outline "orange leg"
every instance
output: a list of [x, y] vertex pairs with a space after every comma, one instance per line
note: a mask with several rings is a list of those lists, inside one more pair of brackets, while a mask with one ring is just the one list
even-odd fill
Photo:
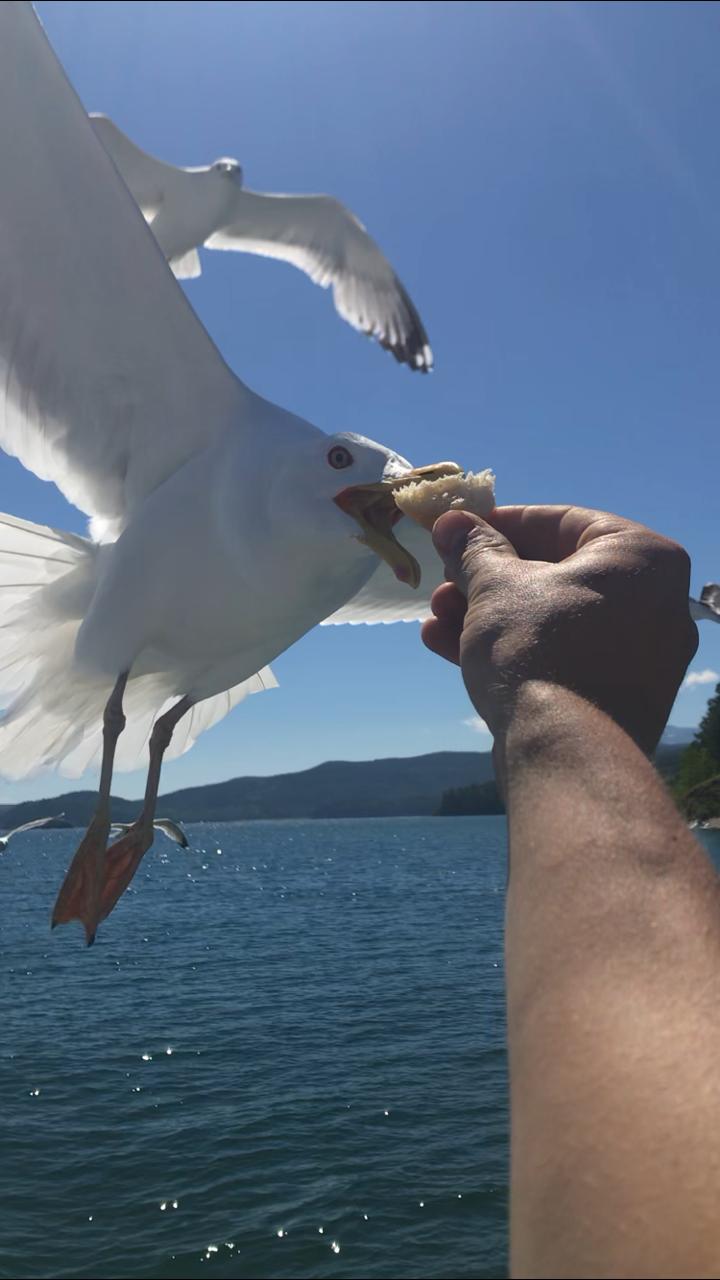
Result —
[[127, 671], [118, 678], [104, 710], [103, 723], [103, 750], [98, 805], [87, 831], [76, 852], [64, 879], [56, 900], [51, 919], [51, 928], [78, 918], [83, 924], [88, 945], [92, 944], [100, 917], [100, 897], [107, 841], [110, 829], [110, 793], [116, 744], [125, 724], [122, 702], [128, 677]]
[[126, 834], [108, 848], [105, 859], [103, 881], [100, 889], [98, 921], [105, 920], [130, 883], [144, 855], [152, 847], [154, 836], [154, 821], [163, 755], [171, 740], [174, 729], [178, 722], [193, 704], [189, 698], [184, 697], [154, 723], [149, 745], [150, 760], [142, 813]]

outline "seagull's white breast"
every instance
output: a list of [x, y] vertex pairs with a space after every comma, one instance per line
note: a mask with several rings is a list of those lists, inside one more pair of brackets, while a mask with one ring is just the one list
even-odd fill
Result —
[[134, 676], [155, 670], [175, 673], [178, 692], [201, 698], [226, 689], [253, 674], [355, 595], [370, 577], [378, 561], [352, 535], [328, 538], [319, 546], [309, 504], [307, 530], [299, 529], [297, 511], [286, 525], [281, 512], [271, 511], [270, 493], [263, 472], [239, 471], [237, 440], [231, 437], [192, 459], [146, 501], [115, 544], [103, 549], [96, 592], [77, 637], [75, 659], [79, 669], [112, 677], [132, 667]]

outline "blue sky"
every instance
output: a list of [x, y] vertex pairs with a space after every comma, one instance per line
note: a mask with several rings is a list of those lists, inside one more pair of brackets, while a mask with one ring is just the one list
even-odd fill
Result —
[[[329, 296], [288, 266], [243, 255], [205, 254], [203, 277], [187, 286], [192, 303], [233, 369], [253, 388], [329, 430], [355, 430], [388, 443], [419, 464], [442, 456], [497, 471], [499, 501], [569, 501], [620, 511], [680, 539], [693, 555], [695, 589], [720, 574], [718, 495], [720, 376], [720, 150], [716, 144], [720, 111], [720, 8], [717, 4], [377, 3], [56, 3], [37, 5], [51, 41], [88, 109], [105, 111], [144, 148], [171, 162], [200, 165], [222, 154], [237, 155], [249, 186], [269, 190], [332, 192], [355, 211], [386, 251], [425, 319], [436, 357], [436, 372], [428, 379], [411, 374], [336, 318]], [[481, 746], [458, 675], [423, 649], [415, 626], [317, 629], [274, 664], [281, 688], [251, 699], [164, 772], [164, 789], [240, 775], [302, 768], [329, 758], [359, 758]], [[81, 532], [85, 519], [54, 491], [0, 455], [0, 509]], [[713, 686], [708, 679], [681, 692], [673, 722], [696, 723]], [[720, 672], [720, 627], [704, 625], [694, 671]], [[65, 779], [45, 775], [0, 789], [3, 800], [66, 790]], [[142, 792], [139, 775], [119, 775], [114, 790], [130, 796]]]

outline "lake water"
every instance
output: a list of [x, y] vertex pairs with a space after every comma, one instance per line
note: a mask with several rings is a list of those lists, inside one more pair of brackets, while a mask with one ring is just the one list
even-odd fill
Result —
[[[502, 920], [505, 867], [505, 819], [470, 818], [200, 825], [188, 829], [194, 849], [185, 852], [160, 836], [130, 891], [87, 951], [78, 924], [48, 934], [49, 909], [78, 835], [69, 831], [28, 833], [0, 859], [2, 950], [0, 972], [2, 1148], [0, 1167], [0, 1277], [156, 1277], [371, 1278], [498, 1277], [506, 1274], [507, 1104], [503, 1041]], [[720, 856], [720, 832], [702, 838]]]
[[505, 823], [501, 818], [256, 823], [190, 827], [191, 852], [158, 837], [130, 891], [86, 951], [79, 924], [48, 933], [49, 909], [79, 834], [71, 831], [28, 832], [0, 858], [2, 952], [0, 971], [2, 1146], [0, 1169], [0, 1274], [4, 1277], [424, 1277], [496, 1277], [504, 1273], [507, 1188], [507, 1128], [502, 989], [502, 916], [505, 875]]

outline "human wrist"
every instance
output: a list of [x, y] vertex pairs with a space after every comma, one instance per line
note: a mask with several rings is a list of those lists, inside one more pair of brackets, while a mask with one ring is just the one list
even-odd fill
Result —
[[638, 753], [638, 761], [652, 750], [642, 740], [642, 732], [636, 732], [592, 700], [553, 680], [531, 679], [522, 683], [504, 709], [499, 725], [495, 727], [495, 757], [504, 792], [513, 783], [526, 779], [531, 772], [581, 775], [587, 770], [595, 774], [602, 759], [609, 768], [620, 753]]
[[579, 738], [586, 738], [589, 723], [598, 713], [592, 704], [566, 687], [549, 680], [531, 679], [521, 685], [506, 710], [496, 734], [496, 748], [506, 766], [520, 771], [549, 760], [577, 759], [577, 743]]
[[610, 696], [602, 686], [582, 694], [552, 679], [537, 678], [524, 681], [505, 702], [492, 727], [499, 753], [516, 759], [517, 764], [527, 763], [541, 755], [546, 757], [574, 740], [586, 743], [588, 733], [625, 737], [647, 757], [652, 757], [667, 719], [667, 710], [661, 698], [643, 697], [638, 688], [627, 688]]

